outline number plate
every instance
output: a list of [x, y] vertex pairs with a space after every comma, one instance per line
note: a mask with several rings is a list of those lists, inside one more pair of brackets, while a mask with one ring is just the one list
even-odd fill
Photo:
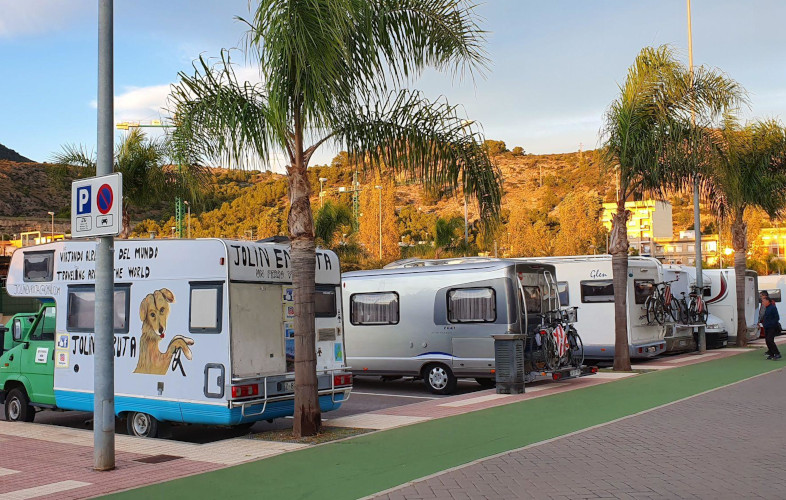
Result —
[[686, 345], [686, 341], [685, 340], [681, 340], [679, 343], [680, 346], [684, 346]]
[[282, 392], [292, 392], [294, 389], [295, 380], [291, 380], [289, 381], [283, 381], [278, 383], [278, 390]]
[[577, 377], [581, 375], [581, 370], [577, 369], [574, 369], [570, 371], [570, 376], [573, 377]]
[[648, 347], [647, 350], [648, 352], [652, 352], [652, 353], [656, 352], [656, 347], [654, 346], [650, 346], [652, 347]]
[[727, 341], [723, 341], [722, 344], [723, 346], [727, 346], [728, 342]]

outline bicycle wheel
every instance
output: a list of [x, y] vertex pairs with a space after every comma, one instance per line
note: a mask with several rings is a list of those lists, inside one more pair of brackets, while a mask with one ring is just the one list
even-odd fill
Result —
[[705, 303], [703, 299], [699, 299], [699, 302], [697, 308], [697, 318], [700, 323], [706, 323], [708, 316], [708, 311]]
[[578, 333], [574, 327], [570, 327], [569, 335], [570, 347], [569, 354], [570, 358], [569, 365], [575, 368], [579, 368], [582, 366], [584, 359], [584, 348], [583, 343]]
[[660, 300], [656, 300], [654, 308], [654, 314], [656, 322], [660, 325], [664, 324], [666, 315], [666, 313], [663, 302]]
[[552, 332], [547, 333], [549, 334], [542, 336], [542, 346], [546, 368], [549, 371], [555, 370], [559, 367], [560, 357], [557, 351], [557, 346]]
[[652, 324], [656, 321], [655, 314], [655, 301], [651, 295], [645, 301], [644, 305], [647, 324]]
[[685, 306], [683, 302], [677, 299], [672, 299], [670, 306], [670, 314], [676, 323], [686, 324], [687, 320]]

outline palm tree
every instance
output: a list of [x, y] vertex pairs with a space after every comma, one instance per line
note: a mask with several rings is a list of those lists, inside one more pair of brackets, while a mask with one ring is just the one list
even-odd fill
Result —
[[618, 179], [617, 210], [612, 219], [612, 231], [609, 251], [612, 255], [613, 283], [615, 298], [615, 347], [614, 370], [631, 370], [626, 318], [628, 252], [627, 223], [630, 213], [625, 207], [625, 202], [632, 197], [648, 193], [663, 197], [668, 187], [679, 185], [681, 180], [691, 176], [699, 162], [702, 150], [698, 147], [703, 136], [696, 132], [703, 130], [726, 110], [740, 102], [741, 91], [736, 83], [715, 71], [698, 67], [694, 74], [676, 59], [672, 49], [666, 46], [656, 48], [646, 47], [639, 54], [628, 72], [625, 82], [620, 88], [620, 95], [610, 106], [605, 115], [603, 154], [605, 164], [616, 169]]
[[435, 258], [439, 258], [441, 251], [456, 247], [454, 240], [456, 239], [458, 230], [463, 227], [464, 220], [460, 217], [445, 218], [439, 217], [435, 222], [434, 234], [435, 254]]
[[354, 219], [351, 210], [348, 206], [342, 204], [338, 204], [328, 201], [321, 207], [317, 213], [314, 223], [316, 240], [322, 243], [325, 247], [333, 249], [334, 247], [333, 243], [339, 230], [343, 227], [352, 225]]
[[[165, 167], [170, 149], [166, 141], [148, 138], [144, 132], [136, 128], [129, 131], [116, 147], [114, 171], [122, 173], [123, 181], [123, 227], [120, 237], [127, 237], [130, 232], [130, 216], [129, 207], [142, 208], [148, 207], [164, 198], [189, 194], [189, 199], [198, 199], [207, 183], [206, 170], [199, 166], [175, 167]], [[96, 157], [81, 146], [67, 145], [62, 148], [62, 152], [55, 154], [52, 161], [59, 165], [67, 167], [78, 167], [77, 177], [96, 175]]]
[[312, 191], [306, 171], [313, 153], [326, 142], [345, 150], [362, 164], [404, 173], [433, 185], [461, 186], [478, 200], [482, 213], [490, 218], [498, 213], [501, 196], [498, 171], [483, 150], [481, 135], [463, 127], [459, 109], [444, 100], [432, 101], [405, 87], [428, 66], [458, 75], [482, 71], [486, 60], [483, 52], [484, 32], [478, 27], [473, 6], [457, 0], [260, 0], [248, 24], [246, 56], [258, 62], [262, 83], [256, 85], [238, 81], [227, 51], [214, 66], [201, 58], [194, 64], [195, 75], [180, 74], [180, 82], [173, 87], [171, 96], [178, 143], [190, 146], [186, 156], [236, 163], [252, 157], [267, 161], [271, 154], [281, 152], [287, 157], [290, 207], [289, 226], [295, 296], [295, 416], [293, 430], [295, 436], [317, 434], [321, 424], [317, 390], [313, 305], [315, 266], [314, 226], [309, 197]]
[[786, 132], [783, 126], [775, 120], [760, 121], [741, 127], [734, 119], [727, 119], [722, 129], [714, 134], [716, 138], [713, 159], [704, 170], [701, 176], [703, 191], [711, 206], [721, 219], [730, 221], [736, 281], [737, 301], [737, 345], [741, 347], [747, 344], [747, 328], [745, 312], [745, 284], [746, 258], [748, 249], [747, 224], [744, 219], [746, 209], [756, 207], [762, 209], [773, 219], [786, 209]]

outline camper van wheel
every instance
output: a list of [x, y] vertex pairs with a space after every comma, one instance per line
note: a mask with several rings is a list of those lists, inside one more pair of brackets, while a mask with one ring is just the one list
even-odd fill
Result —
[[35, 415], [35, 408], [29, 405], [29, 399], [23, 389], [15, 388], [8, 392], [5, 403], [5, 415], [7, 421], [16, 421], [33, 422]]
[[455, 389], [457, 384], [457, 380], [450, 369], [446, 365], [436, 363], [425, 366], [423, 370], [423, 378], [430, 392], [437, 394], [451, 394]]
[[492, 388], [496, 386], [496, 382], [495, 378], [481, 378], [477, 377], [479, 378], [475, 378], [476, 382], [484, 388]]
[[158, 435], [159, 421], [152, 416], [148, 414], [140, 412], [129, 412], [127, 419], [127, 428], [129, 435], [153, 438]]

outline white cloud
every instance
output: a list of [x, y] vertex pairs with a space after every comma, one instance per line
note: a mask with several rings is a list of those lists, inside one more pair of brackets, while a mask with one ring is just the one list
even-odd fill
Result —
[[0, 0], [0, 38], [12, 38], [18, 36], [46, 33], [66, 28], [75, 18], [85, 15], [93, 9], [93, 3], [86, 0], [37, 0], [33, 1], [17, 0]]

